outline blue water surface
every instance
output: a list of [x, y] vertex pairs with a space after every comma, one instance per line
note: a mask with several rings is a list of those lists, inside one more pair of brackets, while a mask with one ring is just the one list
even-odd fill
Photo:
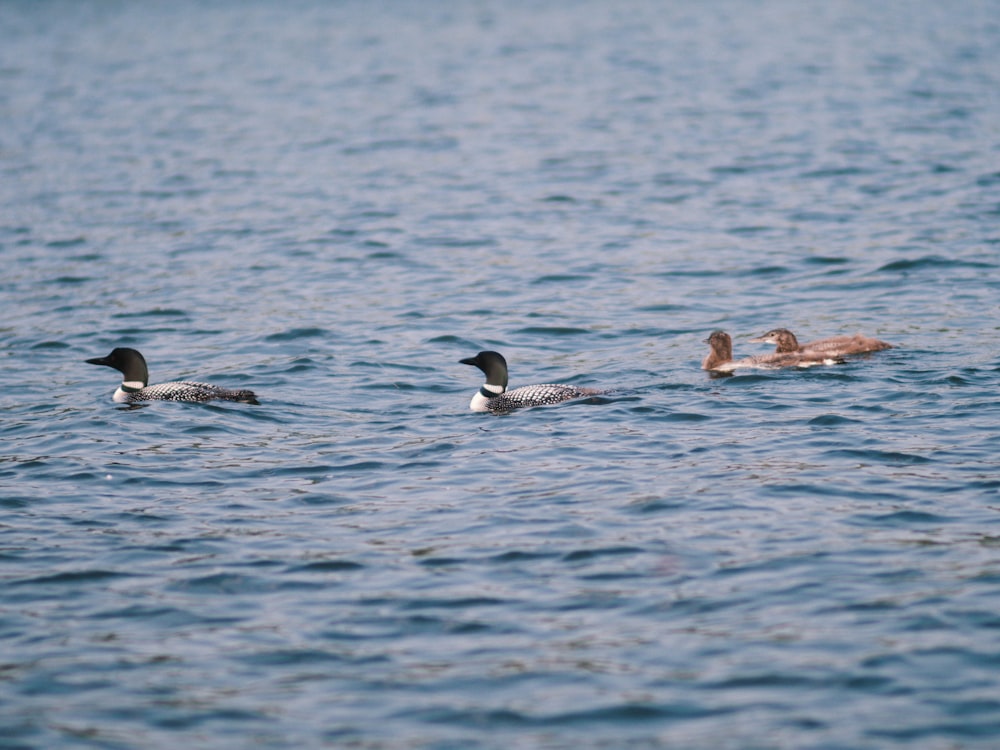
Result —
[[[72, 2], [51, 0], [0, 4], [0, 682], [0, 748], [815, 748], [996, 748], [1000, 733], [1000, 3], [862, 2], [562, 2]], [[712, 329], [731, 332], [738, 356], [767, 351], [747, 338], [787, 325], [804, 340], [863, 331], [897, 347], [834, 366], [710, 377], [699, 368]], [[155, 382], [185, 378], [256, 390], [262, 404], [112, 403], [118, 373], [84, 364], [120, 345], [143, 351]], [[556, 381], [612, 390], [602, 398], [492, 417], [467, 409], [482, 374], [457, 362], [486, 348], [506, 354], [513, 386]]]

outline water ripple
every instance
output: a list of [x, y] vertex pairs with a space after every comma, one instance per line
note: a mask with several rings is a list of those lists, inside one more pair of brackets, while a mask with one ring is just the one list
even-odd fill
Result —
[[[1, 557], [7, 586], [0, 588], [0, 745], [12, 747], [550, 747], [995, 747], [1000, 737], [1000, 562], [997, 280], [996, 57], [1000, 36], [993, 5], [831, 3], [801, 8], [789, 2], [511, 4], [395, 3], [198, 4], [6, 3], [0, 33], [4, 126], [0, 160], [0, 306]], [[699, 368], [712, 329], [731, 332], [738, 357], [765, 352], [746, 340], [779, 325], [811, 338], [862, 332], [898, 345], [833, 367], [760, 371], [713, 379]], [[149, 403], [135, 409], [111, 402], [116, 377], [83, 361], [122, 344], [146, 353], [155, 379], [190, 378], [255, 389], [261, 405]], [[601, 398], [495, 418], [468, 410], [481, 375], [457, 362], [484, 347], [501, 350], [512, 364], [511, 384], [573, 380], [611, 390]]]

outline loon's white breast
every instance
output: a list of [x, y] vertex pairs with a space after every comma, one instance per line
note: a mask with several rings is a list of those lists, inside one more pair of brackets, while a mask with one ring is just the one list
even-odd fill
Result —
[[484, 384], [475, 394], [470, 403], [470, 409], [474, 411], [481, 412], [490, 411], [489, 404], [505, 391], [501, 388], [487, 384]]

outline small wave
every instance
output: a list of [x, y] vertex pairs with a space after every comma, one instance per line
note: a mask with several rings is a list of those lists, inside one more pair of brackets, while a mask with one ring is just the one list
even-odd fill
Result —
[[689, 307], [686, 305], [666, 303], [661, 304], [640, 306], [636, 309], [643, 312], [673, 312], [686, 311]]
[[744, 271], [743, 275], [750, 276], [765, 276], [786, 273], [790, 270], [787, 267], [778, 265], [771, 265], [769, 266], [764, 266], [751, 268]]
[[951, 519], [945, 516], [924, 511], [904, 510], [900, 510], [881, 514], [859, 514], [855, 516], [856, 519], [879, 525], [907, 526], [915, 524], [931, 524], [938, 525], [948, 523]]
[[817, 426], [830, 426], [844, 424], [858, 423], [862, 420], [853, 419], [835, 414], [824, 414], [808, 420], [807, 424]]
[[869, 170], [851, 166], [845, 167], [834, 167], [820, 168], [802, 173], [800, 176], [805, 179], [827, 179], [833, 177], [843, 177], [869, 175], [872, 172]]
[[110, 316], [111, 318], [130, 319], [146, 317], [188, 317], [188, 311], [175, 308], [153, 308], [142, 311], [122, 313], [115, 313]]
[[407, 610], [424, 609], [454, 609], [463, 610], [476, 607], [492, 607], [511, 604], [509, 600], [486, 596], [470, 596], [468, 597], [442, 598], [426, 598], [414, 599], [400, 602], [400, 607]]
[[45, 246], [49, 248], [64, 248], [73, 247], [85, 244], [87, 241], [84, 236], [78, 236], [76, 237], [63, 239], [53, 240], [45, 243]]
[[869, 462], [896, 465], [929, 464], [934, 460], [921, 455], [892, 451], [884, 451], [872, 449], [839, 449], [828, 451], [825, 455], [832, 457], [842, 457], [856, 459], [863, 463]]
[[63, 349], [68, 348], [72, 345], [59, 341], [43, 341], [32, 345], [30, 349]]
[[464, 337], [451, 334], [446, 334], [444, 335], [435, 336], [426, 340], [426, 343], [439, 344], [439, 343], [452, 344], [457, 344], [462, 347], [477, 348], [478, 344]]
[[534, 285], [539, 285], [551, 283], [561, 283], [590, 280], [591, 276], [579, 274], [551, 274], [536, 278], [531, 283]]
[[492, 237], [465, 237], [443, 236], [431, 236], [417, 238], [413, 241], [419, 245], [431, 247], [458, 248], [483, 248], [492, 247], [497, 245], [497, 240]]
[[977, 186], [984, 187], [992, 187], [1000, 184], [1000, 171], [979, 176], [976, 180]]
[[325, 338], [333, 334], [327, 329], [318, 327], [301, 327], [299, 328], [293, 328], [266, 336], [264, 340], [270, 342], [281, 342], [307, 338]]
[[287, 572], [296, 573], [300, 573], [305, 572], [310, 573], [343, 572], [360, 570], [366, 568], [363, 564], [354, 562], [349, 560], [322, 560], [289, 568]]
[[609, 556], [629, 555], [644, 552], [641, 548], [629, 546], [617, 546], [612, 547], [593, 549], [582, 549], [574, 550], [563, 555], [562, 559], [567, 562], [574, 562]]
[[92, 570], [68, 571], [26, 579], [8, 581], [8, 585], [23, 585], [30, 586], [56, 584], [76, 584], [101, 581], [128, 576], [132, 574], [100, 569]]
[[632, 726], [637, 722], [701, 718], [729, 713], [733, 709], [725, 708], [712, 708], [688, 702], [675, 702], [667, 704], [633, 703], [629, 702], [583, 710], [543, 714], [531, 714], [511, 709], [478, 710], [447, 707], [422, 708], [400, 712], [399, 716], [406, 716], [437, 724], [470, 726], [481, 730], [485, 726], [577, 726], [591, 724], [620, 723], [622, 727]]
[[663, 416], [661, 421], [684, 423], [698, 423], [712, 420], [713, 416], [692, 412], [673, 412]]
[[255, 576], [225, 572], [190, 578], [182, 580], [176, 580], [167, 587], [171, 590], [210, 595], [219, 594], [231, 594], [260, 593], [274, 590], [278, 587], [273, 580]]
[[778, 227], [767, 225], [742, 225], [727, 228], [725, 231], [729, 234], [739, 236], [746, 236], [760, 234], [775, 231]]
[[876, 270], [881, 271], [907, 271], [927, 269], [954, 268], [995, 269], [997, 264], [982, 262], [951, 259], [936, 255], [929, 255], [914, 259], [902, 259], [885, 264]]
[[514, 333], [530, 335], [567, 336], [579, 335], [592, 333], [591, 330], [584, 328], [551, 326], [534, 326], [519, 329]]
[[378, 461], [361, 461], [341, 466], [331, 467], [331, 472], [375, 471], [383, 469], [386, 463]]
[[809, 265], [842, 265], [852, 262], [849, 258], [844, 257], [826, 256], [809, 256], [803, 259], [803, 263]]
[[488, 562], [505, 564], [513, 562], [529, 562], [537, 560], [553, 558], [559, 556], [555, 553], [517, 550], [511, 550], [488, 558]]
[[284, 666], [304, 664], [321, 664], [325, 662], [355, 661], [340, 655], [317, 649], [305, 648], [300, 649], [286, 648], [265, 651], [244, 655], [238, 655], [234, 658], [241, 663], [262, 666]]
[[410, 150], [425, 151], [443, 151], [456, 149], [459, 142], [455, 137], [443, 136], [438, 138], [402, 138], [374, 140], [363, 144], [348, 146], [341, 149], [341, 153], [348, 155], [361, 155], [374, 153], [382, 151]]

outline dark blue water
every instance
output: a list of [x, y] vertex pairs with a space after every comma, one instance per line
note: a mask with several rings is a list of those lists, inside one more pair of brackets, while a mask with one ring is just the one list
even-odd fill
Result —
[[[593, 2], [77, 3], [0, 3], [0, 508], [0, 748], [350, 747], [381, 748], [996, 748], [1000, 733], [1000, 3]], [[698, 368], [713, 328], [731, 332], [738, 356], [766, 351], [746, 339], [782, 324], [807, 339], [863, 331], [899, 346], [840, 366], [710, 378]], [[112, 404], [118, 373], [83, 363], [120, 345], [142, 350], [155, 382], [185, 377], [258, 391], [262, 405]], [[467, 410], [481, 374], [457, 361], [489, 347], [508, 356], [512, 386], [550, 381], [616, 389], [605, 399], [494, 417]]]

